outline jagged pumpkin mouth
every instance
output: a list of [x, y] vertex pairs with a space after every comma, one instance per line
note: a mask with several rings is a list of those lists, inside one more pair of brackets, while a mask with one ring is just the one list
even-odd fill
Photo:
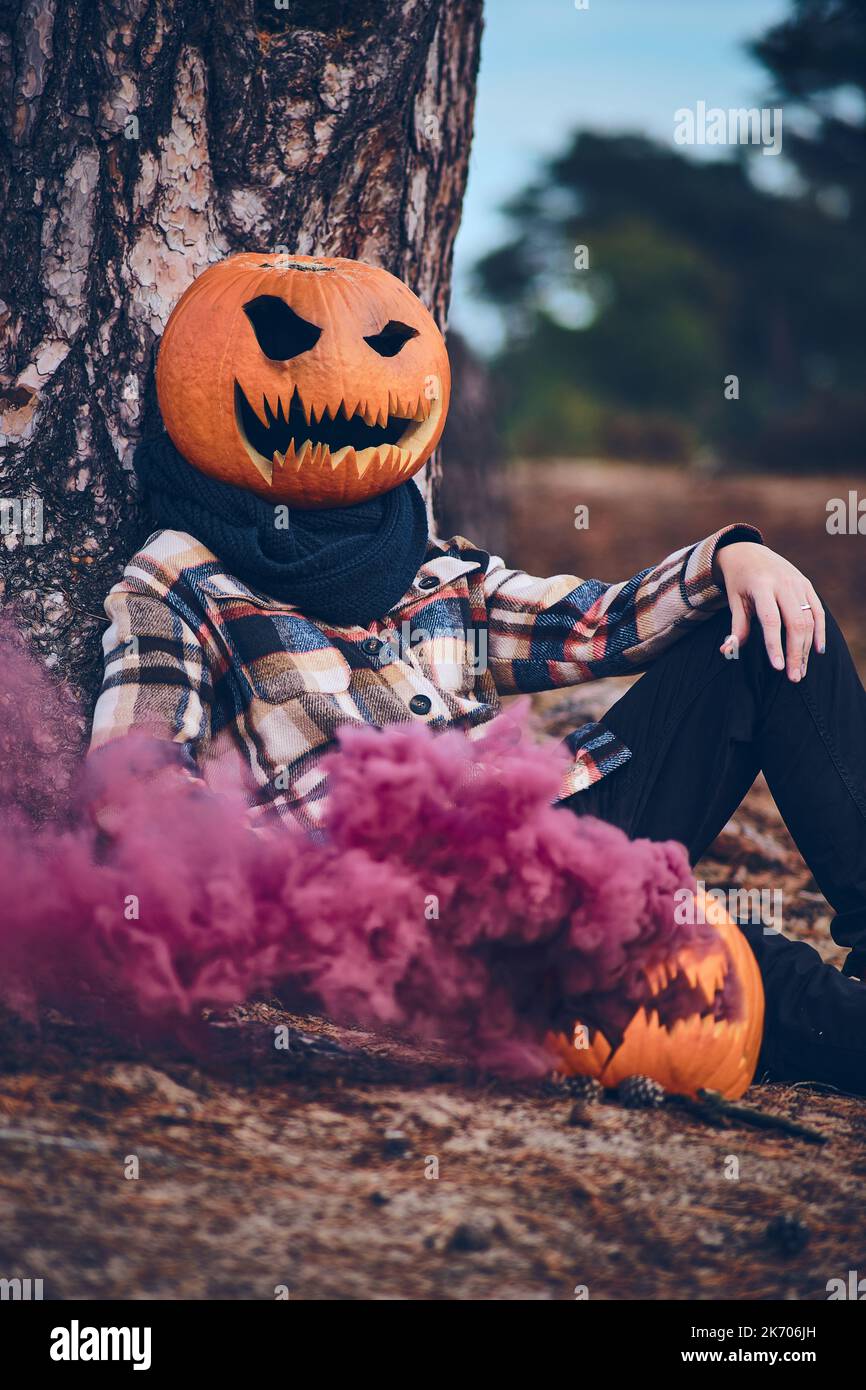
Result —
[[641, 998], [628, 1000], [617, 994], [598, 994], [576, 1002], [578, 1016], [583, 1024], [602, 1034], [613, 1047], [620, 1043], [628, 1026], [641, 1013], [648, 1023], [672, 1033], [686, 1025], [690, 1029], [699, 1028], [705, 1031], [731, 1024], [741, 1016], [742, 1005], [741, 986], [726, 953], [715, 950], [702, 957], [692, 951], [681, 952], [680, 957], [642, 971], [644, 985]]
[[719, 904], [699, 891], [698, 898], [713, 936], [676, 947], [665, 961], [630, 968], [618, 988], [571, 999], [567, 1023], [558, 1008], [547, 1041], [556, 1069], [567, 1075], [595, 1076], [605, 1087], [617, 1087], [627, 1076], [646, 1075], [660, 1082], [668, 1091], [697, 1096], [702, 1088], [715, 1089], [731, 1099], [743, 1095], [755, 1073], [763, 1033], [764, 997], [757, 962], [739, 928]]
[[305, 466], [349, 475], [360, 480], [372, 466], [378, 475], [397, 475], [409, 471], [432, 436], [438, 422], [441, 404], [438, 394], [432, 400], [421, 392], [415, 400], [402, 402], [389, 392], [388, 405], [359, 402], [357, 408], [348, 412], [342, 401], [333, 415], [328, 405], [320, 412], [305, 402], [296, 386], [287, 402], [279, 396], [271, 400], [263, 393], [261, 411], [254, 410], [239, 382], [235, 382], [235, 421], [246, 451], [259, 473], [271, 487], [287, 474], [297, 473]]

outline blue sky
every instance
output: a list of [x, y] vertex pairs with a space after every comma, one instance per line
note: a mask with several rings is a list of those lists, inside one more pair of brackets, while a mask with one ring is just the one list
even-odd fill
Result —
[[639, 131], [672, 143], [674, 110], [702, 101], [726, 108], [755, 104], [766, 90], [766, 73], [744, 52], [744, 43], [790, 12], [788, 0], [589, 0], [589, 10], [576, 10], [574, 0], [486, 0], [473, 148], [463, 219], [456, 246], [451, 321], [479, 343], [491, 326], [487, 314], [467, 297], [467, 271], [472, 262], [502, 240], [508, 229], [497, 208], [531, 177], [540, 158], [559, 150], [575, 128]]

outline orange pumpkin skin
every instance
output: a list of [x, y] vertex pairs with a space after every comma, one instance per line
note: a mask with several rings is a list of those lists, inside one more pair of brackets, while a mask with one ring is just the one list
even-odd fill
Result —
[[[444, 340], [428, 310], [407, 286], [383, 269], [347, 259], [246, 253], [225, 259], [204, 271], [179, 299], [166, 326], [158, 355], [156, 385], [163, 422], [176, 448], [187, 461], [211, 477], [253, 491], [272, 502], [310, 508], [348, 505], [385, 492], [416, 474], [434, 450], [444, 427], [450, 394], [450, 371]], [[263, 349], [260, 324], [272, 327]], [[287, 336], [293, 351], [284, 357]]]
[[729, 1100], [742, 1096], [753, 1079], [763, 1034], [764, 998], [759, 968], [745, 938], [717, 901], [698, 892], [695, 903], [702, 902], [706, 920], [716, 928], [719, 948], [699, 960], [690, 950], [681, 951], [667, 967], [668, 979], [673, 968], [684, 970], [690, 980], [699, 980], [712, 992], [723, 980], [728, 969], [736, 972], [742, 988], [743, 1003], [742, 1016], [728, 1022], [696, 1014], [676, 1021], [670, 1029], [660, 1024], [657, 1013], [638, 1009], [626, 1029], [620, 1045], [614, 1050], [600, 1032], [592, 1036], [589, 1047], [576, 1047], [564, 1034], [549, 1034], [547, 1041], [560, 1074], [593, 1076], [610, 1089], [632, 1075], [650, 1076], [671, 1092], [693, 1096], [702, 1088], [719, 1091]]

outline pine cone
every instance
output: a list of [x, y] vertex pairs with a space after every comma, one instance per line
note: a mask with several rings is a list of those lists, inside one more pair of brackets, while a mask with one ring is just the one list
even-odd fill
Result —
[[604, 1093], [604, 1088], [598, 1080], [590, 1076], [574, 1075], [566, 1078], [566, 1089], [571, 1097], [586, 1104], [598, 1103], [602, 1100]]
[[620, 1103], [629, 1108], [655, 1108], [663, 1104], [666, 1094], [664, 1087], [659, 1083], [648, 1077], [640, 1075], [635, 1075], [626, 1078], [618, 1087], [617, 1094]]

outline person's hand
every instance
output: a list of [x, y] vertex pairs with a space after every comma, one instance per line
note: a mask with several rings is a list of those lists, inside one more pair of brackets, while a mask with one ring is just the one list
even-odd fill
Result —
[[[720, 649], [726, 655], [746, 641], [750, 633], [752, 617], [756, 616], [761, 626], [768, 655], [774, 668], [781, 671], [787, 666], [788, 679], [797, 682], [804, 676], [813, 642], [817, 653], [824, 653], [826, 639], [824, 610], [810, 581], [788, 561], [763, 545], [751, 542], [734, 542], [717, 550], [714, 566], [725, 589], [732, 614], [732, 633]], [[781, 641], [782, 623], [786, 634], [787, 664]]]

